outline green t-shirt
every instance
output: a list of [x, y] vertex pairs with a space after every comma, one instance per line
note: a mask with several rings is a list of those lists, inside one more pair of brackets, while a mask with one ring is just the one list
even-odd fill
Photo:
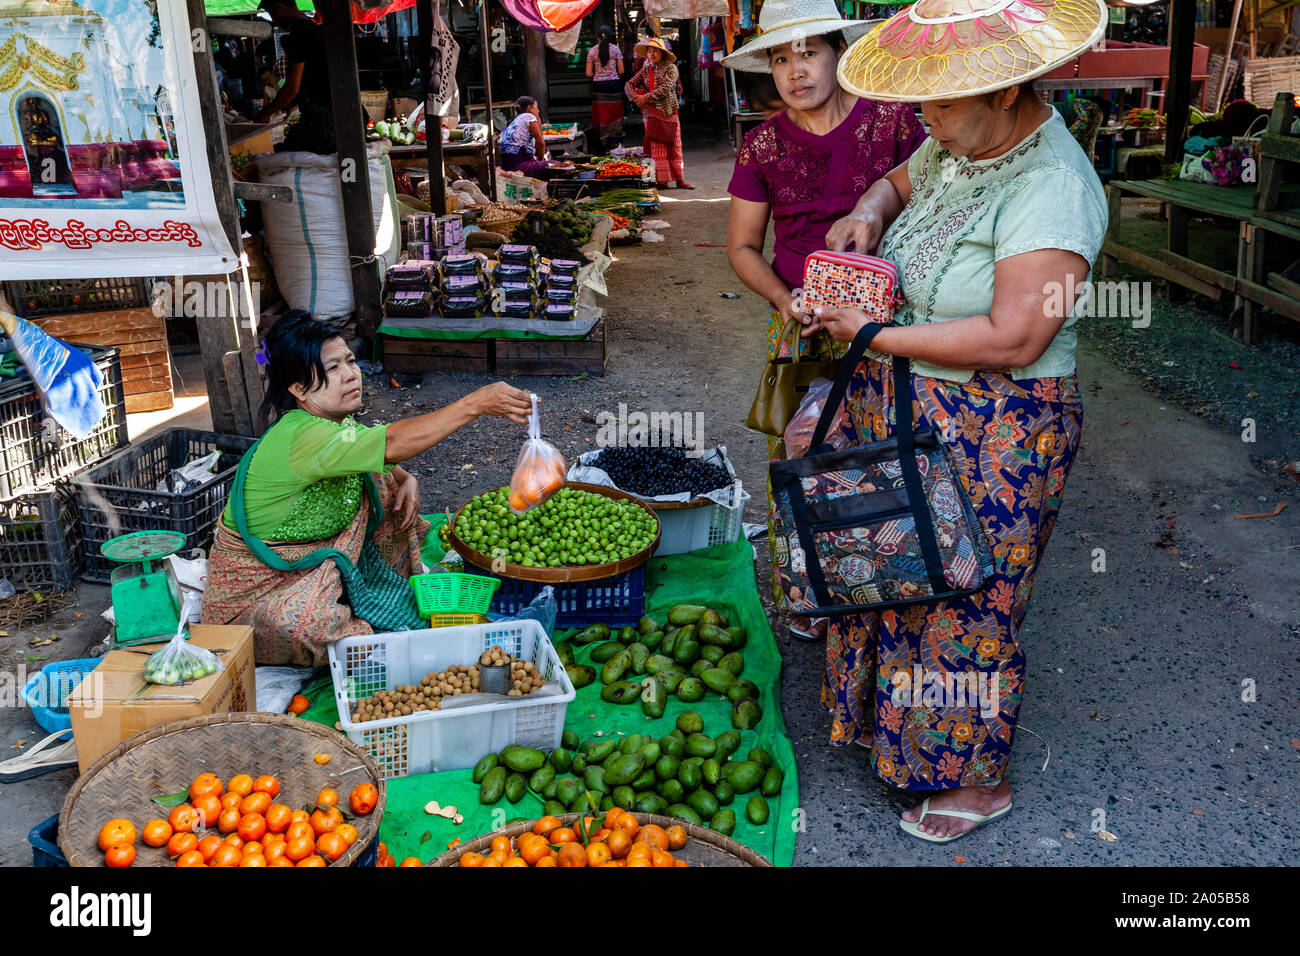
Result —
[[[386, 426], [363, 426], [349, 418], [338, 424], [295, 408], [280, 418], [263, 436], [250, 463], [244, 487], [245, 512], [250, 532], [265, 541], [316, 541], [339, 533], [355, 517], [364, 493], [363, 474], [374, 472], [387, 473], [393, 466], [385, 464]], [[235, 522], [229, 501], [222, 517], [227, 527], [235, 529]]]

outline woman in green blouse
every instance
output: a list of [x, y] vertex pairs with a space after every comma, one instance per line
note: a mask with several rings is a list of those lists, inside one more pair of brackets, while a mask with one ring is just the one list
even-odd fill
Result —
[[363, 426], [350, 417], [362, 405], [362, 376], [350, 348], [334, 328], [296, 309], [277, 321], [265, 343], [270, 375], [259, 424], [267, 430], [243, 460], [212, 547], [202, 617], [204, 623], [245, 623], [254, 626], [257, 663], [314, 665], [324, 661], [328, 645], [342, 637], [419, 626], [404, 579], [420, 569], [419, 548], [429, 525], [419, 518], [419, 491], [415, 478], [396, 464], [420, 454], [481, 415], [496, 415], [526, 425], [531, 408], [528, 394], [503, 382], [486, 386], [437, 411], [385, 425]]

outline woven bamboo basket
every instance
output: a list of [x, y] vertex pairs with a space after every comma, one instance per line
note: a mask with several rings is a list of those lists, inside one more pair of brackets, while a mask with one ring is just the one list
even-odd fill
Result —
[[361, 104], [369, 115], [371, 121], [376, 122], [388, 119], [387, 110], [389, 95], [387, 89], [360, 91]]
[[1252, 102], [1265, 107], [1270, 107], [1278, 92], [1293, 93], [1300, 88], [1300, 56], [1265, 58], [1246, 58], [1243, 63], [1243, 89], [1245, 97]]
[[[372, 813], [349, 820], [360, 831], [357, 840], [333, 866], [350, 866], [378, 836], [386, 795], [385, 780], [373, 758], [345, 737], [322, 725], [283, 715], [263, 713], [221, 713], [171, 722], [138, 734], [102, 756], [76, 782], [61, 807], [58, 843], [71, 866], [105, 867], [97, 842], [99, 830], [106, 821], [120, 817], [130, 819], [139, 831], [147, 820], [168, 817], [169, 810], [152, 801], [155, 797], [185, 790], [199, 773], [209, 770], [226, 782], [237, 773], [270, 774], [279, 780], [281, 789], [276, 801], [298, 809], [311, 804], [322, 789], [329, 787], [346, 796], [358, 783], [372, 782], [380, 795]], [[135, 866], [171, 866], [165, 848], [150, 848], [138, 842]], [[328, 764], [315, 763], [316, 754], [331, 755]]]
[[495, 232], [508, 238], [513, 235], [514, 231], [522, 222], [529, 211], [529, 207], [520, 204], [504, 203], [493, 203], [486, 206], [478, 222], [479, 227], [487, 231]]
[[[732, 839], [707, 828], [684, 820], [656, 814], [635, 814], [642, 826], [653, 823], [666, 829], [670, 826], [679, 825], [685, 829], [689, 840], [682, 849], [671, 851], [675, 858], [683, 860], [691, 866], [706, 867], [773, 867], [772, 863], [756, 852]], [[513, 838], [531, 831], [534, 821], [526, 821], [508, 826], [482, 836], [442, 853], [427, 865], [433, 867], [457, 867], [461, 855], [468, 852], [482, 852], [485, 856], [493, 838], [503, 835]], [[578, 820], [580, 815], [575, 813], [560, 817], [562, 824], [568, 825]]]

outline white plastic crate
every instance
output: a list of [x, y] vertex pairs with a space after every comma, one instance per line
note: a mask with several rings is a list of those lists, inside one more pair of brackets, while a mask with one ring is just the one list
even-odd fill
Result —
[[[374, 757], [386, 778], [472, 767], [485, 755], [515, 743], [550, 751], [560, 746], [567, 706], [575, 698], [575, 690], [542, 626], [534, 619], [370, 635], [343, 639], [329, 647], [329, 663], [342, 732]], [[533, 663], [547, 682], [557, 681], [562, 693], [551, 696], [514, 698], [437, 711], [426, 711], [381, 721], [351, 722], [352, 704], [383, 690], [391, 690], [397, 685], [417, 684], [426, 674], [453, 666], [474, 664], [483, 651], [498, 645], [517, 659]]]
[[751, 496], [743, 490], [741, 481], [737, 479], [729, 489], [723, 503], [712, 502], [700, 507], [656, 511], [661, 527], [661, 539], [655, 555], [678, 554], [716, 545], [731, 543], [739, 539], [742, 532], [742, 518], [745, 504]]

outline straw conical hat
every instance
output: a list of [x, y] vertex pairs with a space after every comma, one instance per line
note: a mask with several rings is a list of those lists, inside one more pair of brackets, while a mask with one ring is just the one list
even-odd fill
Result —
[[849, 45], [868, 32], [877, 21], [843, 19], [833, 0], [765, 0], [760, 11], [757, 35], [721, 61], [724, 66], [737, 71], [771, 73], [768, 50], [812, 36], [819, 36], [840, 31]]
[[1109, 16], [1102, 0], [921, 0], [888, 20], [852, 45], [839, 62], [838, 75], [841, 86], [861, 96], [878, 100], [913, 102], [977, 95], [1012, 86], [1052, 70], [1086, 50], [1103, 36]]

